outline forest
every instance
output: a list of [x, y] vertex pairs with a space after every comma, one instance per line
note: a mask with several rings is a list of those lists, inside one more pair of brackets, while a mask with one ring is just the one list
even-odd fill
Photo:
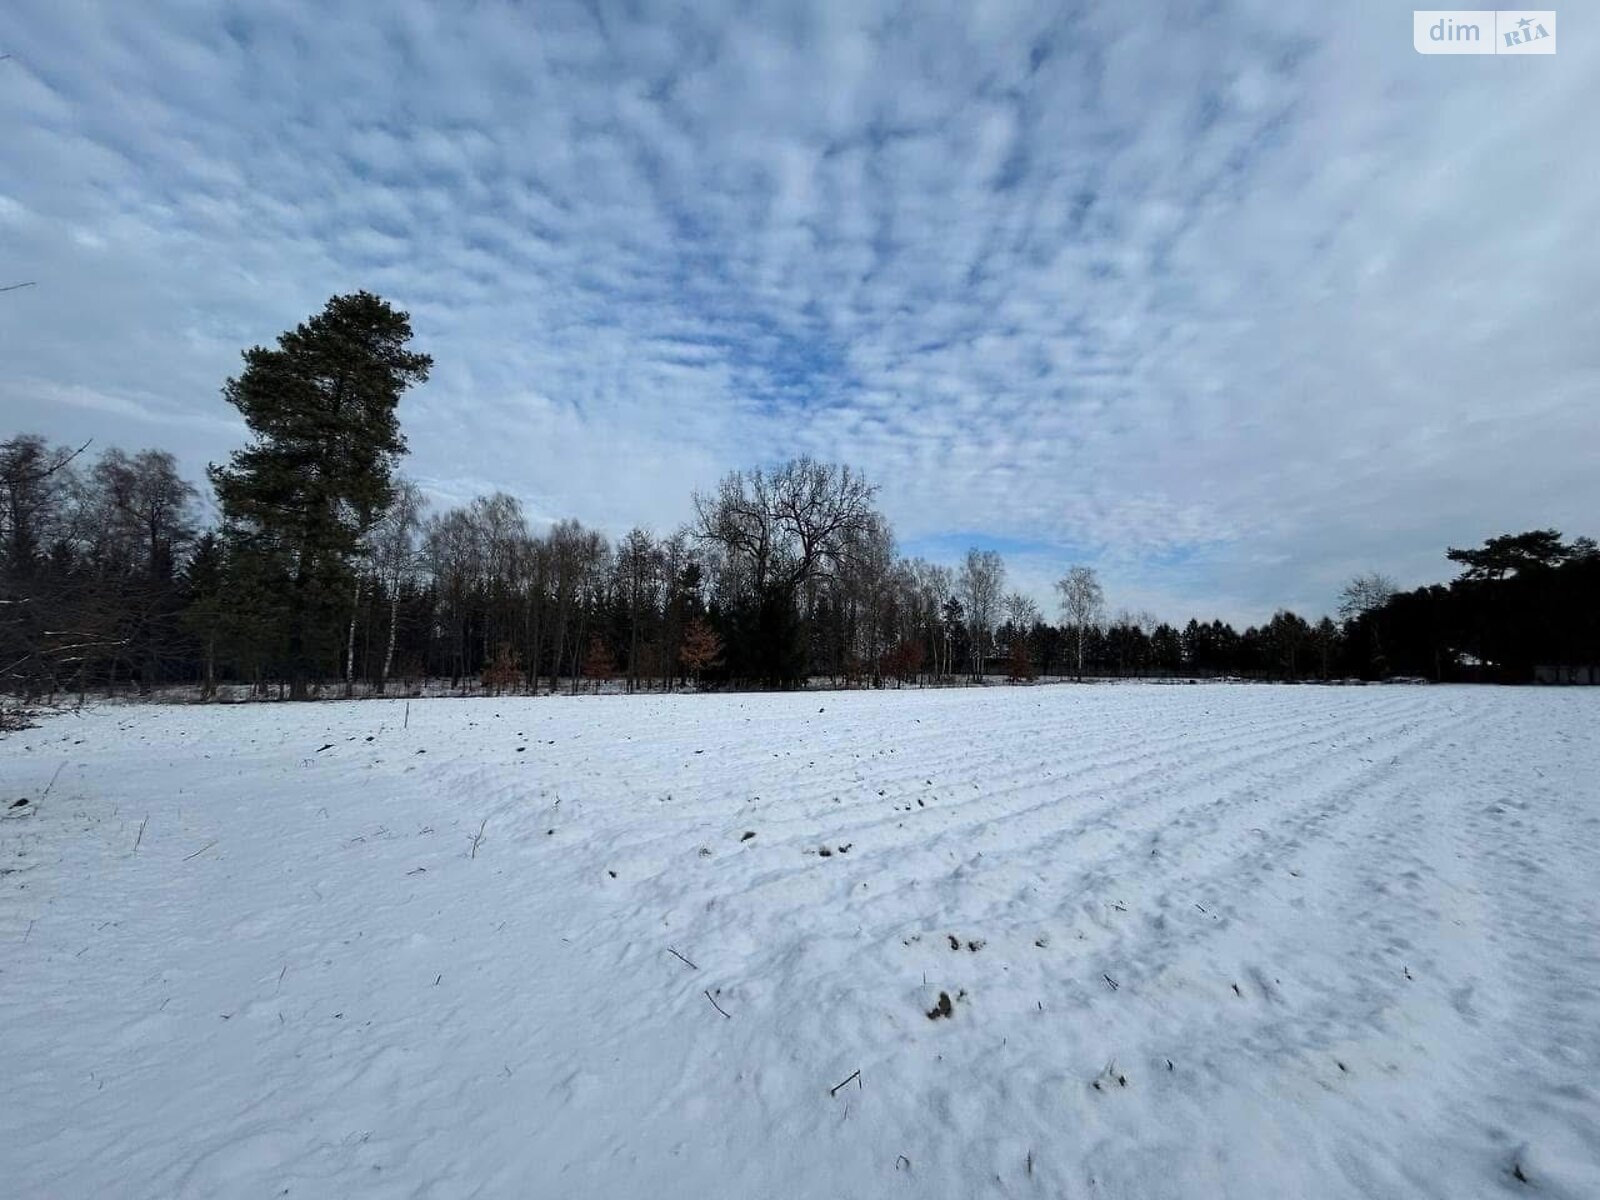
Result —
[[474, 693], [709, 687], [894, 686], [1060, 677], [1173, 676], [1292, 680], [1417, 678], [1438, 681], [1530, 682], [1539, 666], [1600, 663], [1600, 553], [1592, 539], [1535, 529], [1444, 552], [1458, 573], [1447, 582], [1404, 591], [1376, 572], [1349, 581], [1333, 614], [1310, 619], [1286, 610], [1242, 631], [1218, 619], [1175, 622], [1109, 608], [1093, 567], [1073, 566], [1058, 583], [1059, 611], [1050, 614], [1008, 583], [1002, 556], [977, 547], [954, 565], [901, 556], [872, 484], [853, 468], [804, 458], [732, 473], [693, 497], [693, 520], [675, 531], [630, 530], [615, 539], [572, 519], [535, 531], [514, 496], [501, 492], [437, 512], [401, 470], [406, 448], [396, 411], [403, 393], [427, 379], [432, 359], [412, 348], [409, 317], [372, 294], [341, 295], [268, 348], [252, 347], [221, 392], [249, 427], [250, 441], [207, 474], [219, 521], [204, 527], [200, 491], [165, 450], [58, 446], [31, 432], [0, 441], [0, 689], [29, 699], [193, 686], [207, 699], [235, 684], [257, 698], [410, 694], [427, 681]]

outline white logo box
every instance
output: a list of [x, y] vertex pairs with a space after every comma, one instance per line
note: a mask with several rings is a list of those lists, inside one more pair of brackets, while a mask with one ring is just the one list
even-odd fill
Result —
[[1556, 54], [1556, 12], [1552, 10], [1414, 10], [1414, 49], [1423, 54]]

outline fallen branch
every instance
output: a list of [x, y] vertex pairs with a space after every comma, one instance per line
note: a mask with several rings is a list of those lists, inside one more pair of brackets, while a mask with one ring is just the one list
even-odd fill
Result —
[[854, 1081], [858, 1082], [858, 1087], [863, 1087], [861, 1080], [861, 1072], [858, 1067], [851, 1075], [847, 1077], [837, 1085], [830, 1089], [830, 1096], [834, 1096], [840, 1090], [846, 1086], [849, 1082]]
[[668, 951], [683, 962], [692, 969], [699, 970], [698, 966], [675, 949], [669, 946]]
[[481, 821], [479, 831], [473, 836], [470, 858], [475, 859], [477, 849], [483, 838], [487, 817]]
[[707, 989], [703, 993], [716, 1010], [727, 1019], [731, 1019], [731, 1015], [722, 1008]]
[[182, 861], [188, 861], [196, 857], [217, 844], [217, 840], [213, 840], [200, 848], [200, 849], [185, 857]]
[[40, 797], [41, 801], [46, 798], [53, 787], [60, 774], [67, 764], [64, 760], [58, 767]]
[[141, 822], [133, 851], [136, 854], [142, 840], [142, 836], [149, 819], [147, 815]]

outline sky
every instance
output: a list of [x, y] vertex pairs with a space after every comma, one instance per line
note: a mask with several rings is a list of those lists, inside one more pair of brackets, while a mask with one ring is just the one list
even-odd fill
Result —
[[411, 473], [444, 505], [504, 489], [538, 522], [573, 516], [618, 535], [636, 523], [666, 531], [690, 516], [690, 495], [732, 469], [807, 454], [858, 466], [875, 484], [903, 551], [953, 563], [970, 544], [1003, 550], [1012, 584], [1054, 610], [1049, 584], [1074, 562], [1099, 569], [1111, 608], [1256, 621], [1285, 605], [1312, 617], [1331, 609], [1344, 579], [1376, 568], [1408, 586], [1450, 578], [1443, 548], [1530, 526], [1600, 534], [1600, 28], [1588, 7], [1562, 10], [1556, 56], [1419, 56], [1409, 9], [1388, 3], [1129, 2], [1092, 4], [656, 3], [90, 3], [8, 0], [0, 13], [0, 240], [0, 283], [37, 282], [0, 295], [0, 433], [174, 451], [193, 479], [244, 441], [244, 427], [219, 394], [245, 346], [268, 343], [337, 293], [367, 288], [407, 310], [435, 373], [401, 404]]

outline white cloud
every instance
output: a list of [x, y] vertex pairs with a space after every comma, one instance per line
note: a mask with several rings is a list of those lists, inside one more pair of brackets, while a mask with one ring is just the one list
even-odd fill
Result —
[[621, 14], [605, 6], [442, 6], [403, 0], [380, 14], [272, 3], [216, 7], [85, 5], [69, 23], [45, 0], [21, 0], [0, 19], [0, 95], [9, 135], [0, 146], [2, 271], [41, 285], [0, 299], [5, 424], [70, 437], [171, 445], [196, 470], [237, 440], [217, 390], [245, 345], [268, 340], [338, 291], [367, 286], [408, 307], [437, 374], [403, 409], [417, 473], [445, 498], [504, 487], [541, 515], [665, 527], [687, 515], [689, 491], [734, 466], [808, 450], [863, 466], [908, 545], [974, 532], [1026, 546], [1015, 569], [1037, 591], [1069, 560], [1099, 561], [1118, 604], [1258, 618], [1281, 602], [1320, 612], [1345, 574], [1377, 566], [1415, 583], [1444, 574], [1443, 546], [1538, 523], [1582, 530], [1600, 506], [1591, 289], [1599, 263], [1595, 48], [1570, 35], [1553, 59], [1422, 58], [1388, 5], [1106, 5], [1063, 15], [1047, 4], [908, 9], [852, 3]]

